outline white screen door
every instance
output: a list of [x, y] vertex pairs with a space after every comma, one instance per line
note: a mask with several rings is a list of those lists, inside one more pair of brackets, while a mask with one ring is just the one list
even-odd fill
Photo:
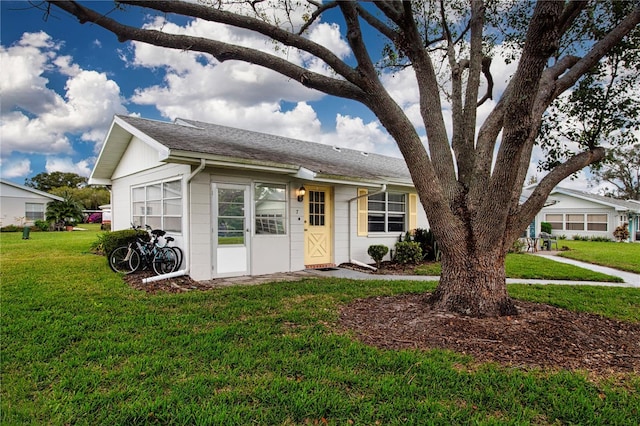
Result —
[[216, 277], [249, 275], [249, 255], [250, 233], [248, 216], [249, 208], [249, 187], [244, 185], [213, 183], [213, 187], [214, 239], [215, 248], [214, 271]]

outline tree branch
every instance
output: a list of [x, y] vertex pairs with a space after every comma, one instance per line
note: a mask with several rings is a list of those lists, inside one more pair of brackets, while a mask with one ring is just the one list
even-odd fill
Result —
[[[120, 41], [134, 40], [162, 47], [191, 51], [196, 51], [210, 54], [219, 61], [238, 60], [262, 66], [275, 71], [293, 79], [308, 87], [330, 94], [360, 101], [364, 100], [364, 92], [356, 85], [349, 82], [329, 77], [313, 72], [273, 55], [253, 49], [208, 39], [183, 35], [174, 35], [155, 30], [147, 30], [124, 25], [110, 18], [104, 16], [73, 1], [54, 1], [50, 3], [77, 17], [81, 23], [92, 22], [117, 35]], [[359, 76], [344, 64], [340, 68], [348, 68], [351, 79], [360, 80]], [[167, 2], [141, 2], [145, 4], [167, 3]], [[286, 33], [291, 37], [303, 38]], [[181, 2], [168, 2], [172, 4]]]
[[562, 164], [556, 167], [543, 178], [538, 184], [533, 192], [529, 197], [517, 210], [516, 215], [516, 219], [511, 222], [510, 227], [507, 231], [509, 236], [509, 241], [513, 240], [522, 232], [544, 205], [550, 193], [560, 182], [574, 173], [589, 165], [602, 160], [605, 156], [605, 149], [601, 147], [596, 148], [596, 149], [579, 153], [575, 155]]
[[[246, 29], [263, 35], [287, 46], [294, 47], [311, 54], [321, 59], [339, 75], [357, 85], [359, 80], [356, 72], [328, 49], [305, 38], [258, 19], [184, 1], [175, 1], [157, 0], [153, 1], [141, 0], [121, 0], [121, 3], [150, 9], [166, 13], [173, 13], [191, 17], [195, 17], [205, 20], [230, 25], [234, 27]], [[66, 3], [77, 3], [66, 1], [52, 1], [55, 5]]]
[[489, 99], [493, 99], [493, 91], [494, 83], [492, 75], [490, 69], [490, 67], [492, 60], [490, 57], [484, 57], [482, 61], [482, 72], [486, 79], [487, 83], [487, 90], [484, 96], [478, 101], [477, 106], [478, 107], [480, 106]]
[[621, 40], [640, 23], [640, 6], [636, 6], [630, 14], [623, 19], [618, 26], [611, 31], [591, 48], [591, 50], [572, 66], [562, 77], [557, 80], [551, 101], [557, 97], [577, 82], [579, 78], [595, 65]]
[[399, 40], [399, 34], [370, 13], [359, 3], [356, 6], [359, 15], [370, 25], [384, 35], [390, 40], [396, 44]]
[[313, 11], [313, 12], [309, 20], [305, 24], [301, 26], [300, 30], [298, 31], [298, 35], [303, 34], [321, 15], [321, 14], [330, 9], [334, 8], [338, 6], [338, 1], [332, 1], [330, 2], [319, 5], [312, 1], [312, 4], [316, 5], [317, 9]]

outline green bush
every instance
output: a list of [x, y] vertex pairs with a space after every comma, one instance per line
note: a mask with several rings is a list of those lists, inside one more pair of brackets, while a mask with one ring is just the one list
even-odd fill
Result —
[[42, 231], [49, 231], [50, 227], [50, 226], [49, 222], [42, 220], [36, 220], [34, 223], [34, 227]]
[[101, 253], [106, 256], [117, 247], [123, 246], [127, 245], [138, 237], [139, 237], [147, 241], [149, 240], [149, 235], [146, 231], [142, 230], [127, 229], [123, 230], [103, 233], [98, 235], [98, 240], [91, 245], [91, 250], [97, 253]]
[[396, 243], [395, 248], [395, 257], [396, 261], [400, 263], [405, 264], [409, 263], [416, 264], [421, 262], [423, 258], [422, 251], [420, 244], [414, 241], [404, 241]]
[[541, 222], [541, 232], [545, 232], [549, 234], [553, 233], [552, 232], [552, 227], [550, 223], [548, 222]]
[[430, 261], [440, 261], [441, 253], [434, 235], [432, 231], [429, 229], [416, 228], [414, 232], [413, 241], [419, 243], [422, 250], [423, 260]]
[[388, 247], [384, 245], [372, 245], [368, 248], [367, 252], [376, 263], [376, 267], [380, 268], [381, 262], [384, 257], [389, 251]]
[[7, 226], [0, 228], [0, 232], [22, 232], [23, 228], [19, 226], [13, 225], [7, 225]]
[[509, 250], [508, 251], [509, 253], [522, 254], [524, 253], [524, 249], [526, 244], [520, 239], [516, 239]]

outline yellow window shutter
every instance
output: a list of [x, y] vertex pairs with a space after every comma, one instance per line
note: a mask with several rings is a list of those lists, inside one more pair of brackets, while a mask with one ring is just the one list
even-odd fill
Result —
[[365, 196], [368, 194], [368, 190], [363, 188], [358, 188], [357, 195], [358, 193], [358, 200], [357, 207], [358, 211], [357, 218], [357, 236], [368, 236], [368, 198]]
[[410, 193], [409, 196], [409, 231], [414, 231], [417, 227], [417, 219], [418, 199], [417, 194]]

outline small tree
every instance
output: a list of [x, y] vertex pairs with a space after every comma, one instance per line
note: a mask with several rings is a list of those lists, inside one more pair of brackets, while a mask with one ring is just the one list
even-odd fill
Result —
[[46, 210], [46, 219], [51, 222], [59, 223], [63, 222], [66, 224], [71, 224], [82, 221], [83, 215], [83, 208], [81, 204], [74, 199], [68, 192], [64, 197], [62, 201], [56, 200], [49, 203]]
[[598, 182], [606, 182], [611, 184], [615, 187], [608, 194], [620, 199], [625, 199], [640, 200], [640, 143], [625, 148], [615, 148], [610, 151], [600, 168], [594, 171], [595, 180]]
[[367, 252], [376, 263], [377, 268], [380, 268], [382, 260], [389, 250], [387, 246], [381, 245], [372, 245], [368, 248]]
[[628, 223], [623, 223], [616, 228], [613, 233], [614, 237], [620, 242], [628, 240], [630, 235], [628, 227]]

